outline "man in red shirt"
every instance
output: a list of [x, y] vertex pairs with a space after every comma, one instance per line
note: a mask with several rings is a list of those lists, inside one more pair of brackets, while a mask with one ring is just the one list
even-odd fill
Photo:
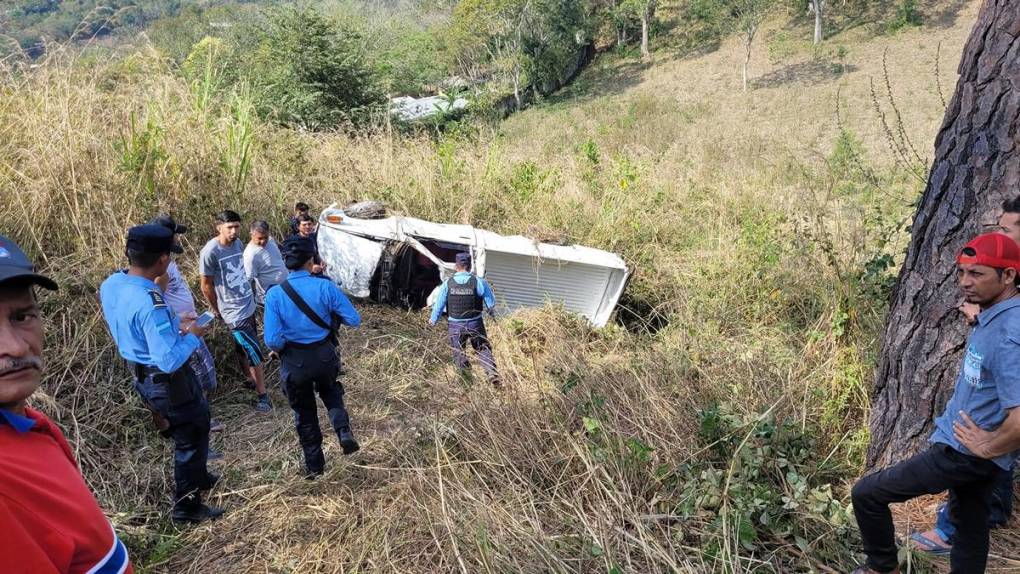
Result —
[[129, 574], [133, 572], [125, 546], [121, 543], [80, 473], [69, 446], [58, 427], [41, 413], [27, 406], [26, 401], [40, 385], [42, 370], [43, 325], [36, 299], [35, 286], [56, 290], [57, 286], [51, 279], [35, 273], [33, 265], [17, 245], [0, 234], [0, 573], [9, 574]]

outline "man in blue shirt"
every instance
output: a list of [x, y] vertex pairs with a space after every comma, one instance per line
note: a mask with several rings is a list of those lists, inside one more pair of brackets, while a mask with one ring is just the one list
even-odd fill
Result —
[[[949, 555], [957, 528], [949, 511], [949, 503], [943, 503], [937, 507], [934, 528], [924, 532], [915, 532], [910, 535], [911, 547], [925, 553], [936, 556]], [[991, 527], [995, 528], [1007, 525], [1012, 514], [1014, 471], [1003, 474], [996, 483], [991, 497], [989, 521]], [[995, 225], [997, 231], [1020, 243], [1020, 196], [1016, 196], [1003, 201], [1002, 211]], [[958, 307], [969, 325], [975, 324], [977, 316], [980, 312], [980, 307], [964, 302]]]
[[134, 378], [134, 387], [144, 402], [170, 423], [169, 432], [175, 447], [174, 465], [175, 499], [172, 518], [180, 522], [199, 522], [222, 515], [223, 510], [202, 504], [200, 491], [212, 488], [219, 478], [207, 470], [210, 423], [209, 407], [189, 360], [198, 349], [207, 329], [194, 323], [185, 326], [167, 304], [155, 279], [166, 273], [174, 253], [182, 253], [171, 229], [158, 225], [142, 225], [129, 229], [126, 251], [130, 266], [127, 270], [114, 273], [101, 284], [100, 295], [105, 320], [120, 354], [126, 360]]
[[929, 449], [905, 461], [861, 479], [852, 490], [853, 507], [868, 560], [856, 573], [899, 572], [893, 522], [888, 504], [950, 490], [950, 510], [958, 528], [950, 557], [952, 573], [984, 572], [989, 544], [989, 505], [994, 483], [1020, 458], [1020, 369], [1020, 299], [1016, 285], [1017, 271], [1020, 267], [1020, 246], [1005, 234], [993, 233], [979, 236], [966, 245], [957, 257], [957, 275], [959, 286], [967, 302], [979, 305], [981, 311], [969, 339], [954, 392], [943, 414], [936, 421]]
[[430, 319], [430, 324], [435, 326], [443, 313], [447, 312], [449, 342], [453, 351], [454, 361], [466, 379], [470, 377], [470, 363], [464, 348], [469, 342], [474, 349], [490, 383], [498, 387], [502, 383], [494, 361], [491, 345], [487, 335], [483, 317], [484, 311], [494, 317], [495, 299], [492, 289], [486, 281], [471, 273], [471, 254], [461, 252], [455, 256], [455, 275], [440, 286]]
[[337, 380], [342, 368], [337, 351], [336, 330], [341, 323], [355, 328], [361, 324], [360, 316], [344, 293], [332, 282], [312, 275], [316, 261], [316, 247], [310, 238], [298, 235], [289, 237], [282, 245], [283, 260], [290, 272], [286, 281], [266, 293], [264, 336], [266, 346], [280, 355], [282, 388], [295, 415], [296, 430], [304, 455], [307, 478], [313, 478], [323, 473], [325, 462], [315, 399], [316, 390], [327, 410], [330, 421], [340, 441], [344, 454], [351, 454], [360, 448], [351, 429], [349, 417], [343, 400], [344, 388]]

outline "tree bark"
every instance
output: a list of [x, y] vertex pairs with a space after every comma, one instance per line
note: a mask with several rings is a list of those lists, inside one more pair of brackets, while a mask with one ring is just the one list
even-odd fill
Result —
[[969, 239], [983, 231], [983, 225], [996, 220], [1003, 199], [1017, 195], [1020, 182], [1020, 152], [1017, 139], [1020, 132], [1020, 13], [1013, 0], [985, 0], [965, 49], [959, 69], [960, 78], [935, 143], [935, 159], [912, 225], [912, 238], [894, 290], [883, 340], [883, 350], [876, 376], [870, 425], [872, 439], [867, 458], [868, 468], [886, 466], [916, 452], [931, 434], [933, 419], [940, 415], [955, 384], [967, 330], [956, 308], [959, 296], [955, 283], [955, 254]]
[[815, 17], [814, 40], [814, 44], [817, 45], [823, 41], [823, 12], [825, 0], [811, 0], [811, 4]]

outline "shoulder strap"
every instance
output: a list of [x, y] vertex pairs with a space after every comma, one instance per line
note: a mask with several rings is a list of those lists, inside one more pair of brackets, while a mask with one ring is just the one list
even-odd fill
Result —
[[280, 286], [288, 296], [292, 300], [302, 313], [318, 326], [332, 333], [334, 329], [325, 323], [322, 318], [318, 316], [300, 296], [289, 282], [289, 280], [285, 280]]

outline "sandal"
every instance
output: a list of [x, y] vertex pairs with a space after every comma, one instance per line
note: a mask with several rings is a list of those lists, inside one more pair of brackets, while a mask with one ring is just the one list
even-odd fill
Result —
[[951, 553], [952, 547], [948, 545], [941, 545], [925, 536], [920, 532], [914, 532], [909, 536], [908, 544], [911, 549], [932, 556], [945, 556]]

